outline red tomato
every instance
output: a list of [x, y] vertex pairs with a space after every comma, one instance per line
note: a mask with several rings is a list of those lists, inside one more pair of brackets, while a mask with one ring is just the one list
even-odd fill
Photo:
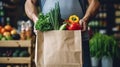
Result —
[[72, 23], [74, 24], [70, 24], [68, 28], [67, 26], [68, 30], [80, 30], [81, 28], [81, 27], [79, 23]]
[[2, 28], [0, 32], [3, 34], [5, 32], [6, 32], [5, 28]]

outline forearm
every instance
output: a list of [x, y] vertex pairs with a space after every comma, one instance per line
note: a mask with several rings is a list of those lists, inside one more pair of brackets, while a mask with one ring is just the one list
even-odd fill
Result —
[[89, 6], [86, 12], [84, 17], [83, 18], [84, 21], [87, 22], [93, 17], [94, 17], [98, 10], [100, 6], [100, 4], [98, 0], [89, 0]]
[[26, 0], [25, 5], [25, 11], [27, 16], [34, 22], [36, 22], [38, 18], [37, 15], [38, 15], [37, 11], [37, 7], [35, 6], [36, 2], [36, 0]]

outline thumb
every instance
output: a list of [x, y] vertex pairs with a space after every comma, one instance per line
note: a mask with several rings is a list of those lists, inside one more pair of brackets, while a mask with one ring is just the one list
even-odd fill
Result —
[[33, 32], [37, 35], [37, 29], [36, 31], [35, 26], [34, 24], [34, 28]]

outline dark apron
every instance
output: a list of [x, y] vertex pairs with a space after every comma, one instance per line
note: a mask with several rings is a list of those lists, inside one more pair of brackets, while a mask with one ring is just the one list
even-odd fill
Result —
[[[42, 6], [42, 12], [45, 14], [49, 13], [51, 9], [55, 8], [55, 3], [59, 2], [60, 10], [61, 18], [65, 20], [66, 18], [67, 20], [69, 16], [74, 14], [80, 17], [81, 18], [84, 16], [81, 5], [80, 6], [79, 0], [68, 0], [70, 1], [62, 0], [46, 0], [43, 6], [43, 3]], [[43, 2], [44, 2], [44, 1], [43, 0]]]
[[[88, 4], [87, 0], [79, 0], [79, 2], [81, 5], [83, 13], [85, 14], [86, 8], [86, 2]], [[42, 8], [44, 5], [46, 0], [38, 0], [39, 2], [40, 8]], [[41, 10], [42, 10], [43, 9], [41, 9]]]

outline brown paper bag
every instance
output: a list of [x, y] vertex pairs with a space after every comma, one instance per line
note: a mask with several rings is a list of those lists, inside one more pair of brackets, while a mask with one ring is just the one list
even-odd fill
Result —
[[37, 43], [38, 41], [37, 46], [38, 44], [37, 49], [37, 67], [82, 67], [82, 47], [81, 32], [80, 30], [76, 31], [70, 31], [64, 30], [66, 31], [61, 31], [53, 30], [55, 31], [50, 31], [42, 33], [43, 32], [38, 31], [37, 34], [38, 34], [37, 37]]

